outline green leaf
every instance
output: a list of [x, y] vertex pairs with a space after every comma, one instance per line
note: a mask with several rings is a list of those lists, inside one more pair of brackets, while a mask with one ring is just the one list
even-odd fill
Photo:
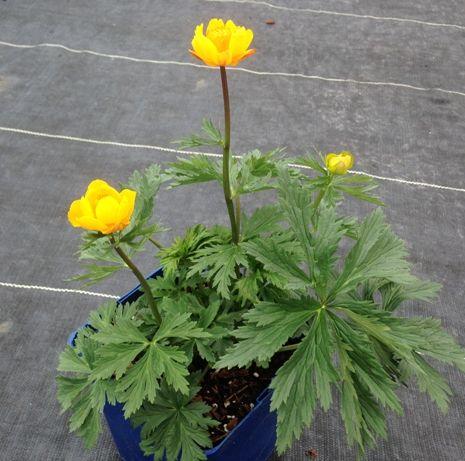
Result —
[[189, 374], [187, 367], [188, 359], [184, 352], [177, 347], [173, 346], [163, 346], [159, 344], [154, 350], [155, 356], [154, 360], [158, 361], [163, 368], [166, 382], [176, 390], [183, 394], [187, 394], [189, 389], [188, 382], [186, 378]]
[[188, 273], [188, 278], [198, 274], [202, 275], [207, 279], [211, 280], [212, 286], [217, 289], [219, 294], [228, 300], [230, 297], [230, 287], [233, 281], [237, 278], [236, 267], [240, 265], [247, 267], [248, 262], [241, 246], [230, 243], [215, 245], [197, 250], [195, 254], [191, 259], [192, 265]]
[[278, 418], [277, 437], [277, 450], [280, 455], [291, 445], [292, 441], [300, 436], [304, 427], [311, 424], [318, 399], [324, 408], [328, 408], [331, 402], [331, 383], [338, 381], [338, 375], [332, 363], [332, 346], [326, 322], [326, 315], [322, 309], [318, 315], [314, 316], [312, 326], [291, 357], [278, 371], [270, 386], [273, 390], [271, 409], [277, 411]]
[[74, 378], [62, 376], [58, 376], [56, 379], [57, 383], [57, 398], [62, 408], [62, 412], [70, 409], [74, 400], [80, 393], [84, 391], [89, 384], [88, 377], [80, 378]]
[[117, 386], [117, 390], [120, 394], [120, 400], [125, 403], [124, 408], [125, 419], [127, 418], [140, 408], [145, 399], [151, 402], [154, 401], [157, 391], [160, 387], [158, 380], [162, 375], [164, 370], [162, 363], [156, 360], [156, 346], [150, 346], [145, 353], [128, 371], [119, 381]]
[[70, 281], [85, 282], [83, 286], [90, 286], [103, 280], [109, 277], [119, 271], [126, 268], [125, 264], [109, 265], [86, 264], [82, 266], [86, 272], [80, 275], [74, 276], [66, 281]]
[[117, 344], [108, 344], [103, 346], [98, 349], [98, 356], [95, 364], [95, 368], [92, 372], [93, 379], [103, 379], [111, 377], [113, 374], [117, 380], [123, 375], [138, 355], [146, 349], [147, 345], [146, 343], [121, 343]]
[[123, 232], [119, 242], [128, 244], [136, 249], [140, 249], [148, 237], [154, 233], [160, 231], [161, 227], [157, 224], [150, 224], [155, 203], [155, 198], [159, 190], [161, 185], [165, 179], [158, 165], [154, 164], [144, 170], [143, 172], [135, 171], [128, 181], [128, 187], [137, 191], [135, 207], [131, 220], [131, 224]]
[[212, 336], [202, 328], [197, 326], [196, 322], [191, 321], [190, 318], [191, 314], [187, 313], [184, 314], [175, 313], [171, 314], [168, 314], [163, 317], [162, 322], [154, 337], [154, 341], [160, 341], [166, 338], [186, 339], [199, 338], [208, 338]]
[[177, 187], [183, 185], [202, 183], [212, 181], [217, 181], [222, 183], [222, 171], [220, 162], [214, 160], [204, 155], [199, 155], [186, 159], [178, 158], [177, 162], [170, 164], [167, 174], [171, 179], [170, 187]]
[[370, 278], [382, 278], [394, 282], [407, 284], [415, 280], [410, 274], [410, 267], [406, 259], [407, 254], [403, 242], [393, 234], [389, 227], [385, 224], [383, 215], [380, 210], [376, 210], [365, 219], [360, 227], [359, 238], [346, 257], [343, 271], [339, 276], [332, 289], [332, 296], [354, 290], [361, 282]]
[[300, 289], [308, 287], [311, 283], [311, 279], [299, 266], [295, 256], [287, 252], [276, 242], [273, 239], [257, 240], [245, 242], [240, 245], [247, 253], [257, 259], [264, 266], [266, 270], [277, 275], [282, 279], [289, 289]]
[[[448, 411], [449, 403], [449, 399], [452, 394], [452, 391], [447, 383], [440, 373], [428, 364], [424, 358], [417, 353], [412, 356], [412, 361], [408, 363], [404, 363], [404, 366], [408, 367], [410, 372], [414, 374], [419, 388], [421, 392], [426, 392], [432, 400], [444, 414]], [[412, 364], [414, 360], [415, 365]]]
[[93, 339], [103, 344], [116, 344], [129, 343], [148, 344], [148, 340], [146, 338], [137, 327], [134, 321], [123, 318], [117, 320], [115, 324], [106, 325], [105, 327], [100, 329], [93, 337]]
[[95, 409], [91, 409], [85, 419], [80, 426], [75, 429], [77, 435], [83, 439], [85, 447], [89, 449], [95, 446], [100, 435], [102, 431], [101, 418], [101, 414], [97, 411]]
[[230, 179], [232, 192], [232, 196], [251, 193], [271, 189], [274, 187], [272, 179], [277, 177], [278, 167], [284, 165], [285, 161], [279, 158], [277, 154], [281, 153], [282, 149], [276, 149], [263, 154], [258, 150], [254, 150], [245, 154], [239, 158], [233, 160], [230, 172]]
[[264, 233], [273, 233], [281, 230], [279, 224], [279, 223], [283, 218], [277, 207], [273, 205], [269, 205], [257, 209], [249, 218], [243, 215], [242, 222], [242, 238], [245, 240], [251, 239], [259, 236]]
[[371, 178], [367, 176], [359, 174], [353, 175], [342, 175], [333, 177], [332, 183], [332, 187], [338, 191], [358, 199], [364, 201], [380, 206], [384, 206], [384, 203], [377, 197], [371, 194], [371, 191], [378, 187], [377, 183]]
[[221, 302], [219, 298], [215, 296], [214, 298], [213, 296], [209, 298], [208, 306], [202, 309], [199, 314], [199, 319], [197, 323], [200, 327], [205, 328], [209, 327], [214, 321], [218, 314], [221, 306]]
[[[89, 315], [88, 324], [92, 326], [92, 335], [95, 339], [94, 335], [96, 331], [103, 331], [108, 327], [113, 325], [121, 320], [131, 320], [135, 326], [139, 326], [140, 320], [135, 320], [136, 314], [138, 313], [139, 307], [138, 301], [131, 303], [127, 303], [123, 305], [120, 304], [116, 301], [109, 301], [104, 303], [96, 310], [92, 311]], [[79, 340], [80, 335], [78, 337]]]
[[365, 452], [365, 446], [374, 447], [376, 442], [377, 437], [386, 438], [387, 434], [386, 423], [386, 419], [379, 405], [370, 393], [367, 388], [360, 383], [355, 374], [348, 374], [343, 381], [341, 388], [341, 414], [345, 427], [349, 445], [353, 445], [356, 442], [362, 454]]
[[136, 425], [142, 425], [141, 436], [142, 440], [141, 447], [147, 456], [154, 455], [155, 461], [160, 461], [165, 455], [167, 461], [198, 461], [206, 459], [203, 449], [211, 447], [211, 443], [208, 432], [208, 428], [218, 424], [206, 415], [210, 408], [201, 401], [192, 401], [199, 388], [192, 385], [187, 395], [182, 395], [172, 390], [164, 383], [153, 404], [145, 404], [133, 419]]
[[308, 267], [312, 267], [315, 265], [312, 244], [312, 238], [311, 231], [313, 211], [311, 196], [308, 191], [301, 186], [299, 182], [291, 180], [288, 170], [281, 169], [279, 179], [279, 200], [280, 206], [297, 240], [304, 251]]
[[342, 377], [347, 371], [344, 367], [356, 375], [360, 383], [369, 390], [372, 395], [384, 406], [388, 406], [399, 414], [403, 411], [398, 398], [394, 392], [396, 386], [391, 377], [386, 371], [379, 360], [376, 350], [371, 338], [351, 327], [347, 322], [335, 315], [331, 313], [332, 327], [336, 333], [338, 349], [340, 354], [341, 372]]
[[157, 280], [153, 283], [172, 283], [168, 279], [173, 277], [182, 264], [186, 263], [188, 259], [194, 255], [196, 251], [208, 245], [218, 243], [219, 239], [213, 232], [202, 225], [197, 225], [187, 229], [184, 236], [175, 238], [171, 246], [164, 249], [159, 253], [164, 272], [164, 279]]
[[415, 280], [410, 283], [404, 284], [387, 283], [381, 286], [379, 290], [381, 294], [383, 302], [382, 303], [383, 310], [394, 311], [399, 307], [401, 303], [407, 300], [414, 300], [429, 301], [437, 296], [438, 291], [441, 289], [441, 285], [427, 281]]
[[68, 345], [67, 344], [64, 351], [60, 355], [59, 360], [58, 371], [81, 373], [86, 374], [90, 372], [89, 364], [85, 360], [85, 359], [78, 354], [75, 349]]
[[332, 282], [337, 260], [337, 252], [340, 241], [344, 233], [342, 223], [339, 219], [334, 208], [321, 207], [315, 221], [315, 227], [310, 244], [312, 253], [312, 257], [310, 271], [313, 275], [315, 289], [321, 298], [325, 299], [328, 289], [328, 285]]
[[439, 321], [429, 318], [398, 318], [385, 311], [373, 311], [369, 317], [363, 310], [356, 312], [351, 308], [344, 311], [357, 326], [369, 336], [374, 338], [381, 343], [396, 356], [401, 359], [402, 373], [408, 376], [415, 376], [422, 391], [427, 392], [432, 400], [436, 402], [443, 412], [447, 409], [450, 390], [441, 376], [427, 364], [423, 357], [429, 357], [455, 366], [465, 372], [465, 350], [456, 343], [452, 337], [442, 330]]
[[70, 419], [70, 431], [76, 431], [79, 427], [83, 425], [89, 413], [93, 410], [92, 405], [92, 401], [91, 397], [90, 392], [86, 392], [84, 396], [79, 399], [74, 406], [73, 410], [74, 410], [72, 415]]
[[80, 260], [92, 260], [113, 263], [121, 263], [119, 256], [115, 252], [111, 243], [107, 237], [94, 238], [93, 234], [84, 233], [82, 237], [83, 242], [78, 252]]
[[362, 333], [355, 330], [347, 323], [337, 316], [331, 313], [330, 320], [334, 333], [339, 358], [338, 362], [342, 384], [339, 388], [341, 395], [341, 414], [345, 427], [349, 445], [358, 444], [358, 447], [363, 454], [366, 446], [374, 446], [377, 436], [386, 437], [386, 424], [381, 405], [387, 405], [399, 413], [402, 411], [397, 397], [394, 392], [395, 384], [380, 363], [368, 337]]
[[233, 332], [234, 336], [240, 340], [233, 347], [228, 349], [225, 355], [216, 363], [215, 368], [227, 368], [248, 366], [254, 360], [266, 362], [313, 316], [319, 307], [317, 302], [309, 298], [303, 298], [295, 301], [290, 300], [277, 303], [267, 302], [259, 302], [255, 308], [245, 313], [243, 317], [246, 323]]
[[[294, 163], [298, 165], [302, 165], [308, 167], [322, 175], [327, 175], [328, 173], [325, 167], [322, 159], [318, 160], [317, 156], [310, 154], [308, 154], [303, 157], [297, 158], [299, 159], [294, 160]], [[320, 156], [321, 158], [321, 153]]]
[[246, 274], [237, 280], [235, 286], [237, 290], [237, 296], [241, 301], [241, 305], [245, 305], [247, 301], [248, 302], [256, 303], [258, 300], [259, 291], [259, 287], [264, 281], [261, 271], [257, 269], [252, 271], [248, 270]]
[[180, 145], [181, 150], [182, 149], [199, 147], [208, 146], [223, 146], [223, 139], [221, 131], [214, 125], [212, 121], [207, 119], [203, 119], [202, 124], [202, 129], [204, 136], [196, 134], [187, 137], [175, 142]]

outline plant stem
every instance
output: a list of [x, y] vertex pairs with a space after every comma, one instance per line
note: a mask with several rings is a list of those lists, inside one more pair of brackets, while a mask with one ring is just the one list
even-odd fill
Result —
[[332, 180], [332, 176], [331, 176], [328, 181], [328, 182], [324, 188], [320, 190], [320, 191], [315, 200], [314, 205], [314, 210], [313, 215], [315, 215], [320, 204], [331, 184]]
[[281, 347], [279, 350], [279, 352], [291, 351], [297, 349], [297, 346], [298, 348], [299, 344], [292, 344], [290, 345]]
[[237, 195], [235, 198], [235, 203], [236, 221], [236, 225], [238, 234], [240, 237], [241, 227], [241, 206], [240, 195]]
[[230, 149], [230, 137], [231, 125], [230, 108], [229, 95], [226, 71], [225, 67], [221, 65], [220, 69], [224, 107], [224, 126], [225, 132], [223, 148], [223, 186], [225, 199], [231, 224], [232, 240], [236, 245], [239, 241], [239, 235], [232, 197], [230, 182], [230, 164], [231, 160]]
[[160, 250], [162, 250], [164, 248], [163, 245], [156, 240], [151, 237], [149, 237], [148, 240], [155, 246]]
[[137, 267], [131, 260], [127, 254], [116, 243], [114, 237], [110, 236], [110, 240], [115, 250], [128, 267], [129, 267], [139, 281], [143, 289], [146, 296], [147, 301], [158, 324], [161, 324], [162, 319], [157, 306], [149, 285], [147, 281], [143, 275]]
[[201, 373], [200, 380], [200, 381], [204, 381], [203, 380], [207, 373], [210, 369], [210, 366], [207, 364], [204, 368]]

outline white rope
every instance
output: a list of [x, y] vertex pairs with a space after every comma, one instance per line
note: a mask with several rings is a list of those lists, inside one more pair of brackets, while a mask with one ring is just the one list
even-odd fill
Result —
[[[221, 154], [206, 152], [200, 152], [180, 150], [154, 145], [139, 144], [125, 143], [113, 141], [107, 141], [63, 135], [52, 134], [8, 127], [0, 126], [0, 131], [34, 136], [46, 138], [102, 145], [107, 145], [126, 148], [138, 148], [155, 150], [163, 152], [174, 153], [181, 155], [200, 155], [221, 158]], [[465, 192], [465, 188], [461, 188], [441, 185], [417, 181], [413, 181], [400, 178], [395, 178], [376, 175], [362, 171], [351, 170], [350, 173], [355, 174], [359, 174], [381, 180], [395, 182], [415, 186], [427, 187], [437, 189], [461, 192]], [[312, 170], [307, 166], [290, 163], [289, 166], [308, 170]], [[235, 155], [236, 158], [241, 158], [241, 155]]]
[[251, 4], [260, 5], [279, 10], [302, 13], [311, 13], [316, 14], [349, 17], [362, 19], [366, 19], [397, 22], [404, 23], [411, 23], [429, 26], [438, 27], [454, 28], [462, 30], [465, 30], [465, 26], [456, 24], [432, 22], [414, 19], [393, 17], [379, 16], [359, 14], [354, 13], [340, 12], [328, 10], [305, 8], [294, 8], [272, 4], [266, 1], [244, 0], [204, 0], [209, 2], [226, 3], [230, 3]]
[[[297, 78], [335, 83], [353, 84], [364, 86], [382, 86], [399, 88], [425, 92], [429, 92], [434, 91], [452, 95], [465, 96], [465, 92], [444, 89], [439, 87], [424, 87], [402, 83], [379, 81], [360, 80], [343, 78], [329, 77], [299, 73], [258, 71], [240, 67], [230, 67], [229, 71], [236, 71], [261, 76], [282, 77]], [[164, 65], [172, 65], [193, 67], [211, 70], [216, 70], [216, 68], [194, 63], [188, 62], [135, 58], [130, 56], [102, 53], [85, 49], [74, 49], [60, 44], [48, 43], [42, 43], [31, 45], [25, 45], [2, 41], [0, 41], [0, 46], [5, 46], [24, 49], [28, 49], [41, 47], [58, 48], [65, 50], [72, 53], [83, 54], [88, 54], [100, 57], [130, 61], [134, 62]]]
[[191, 155], [201, 155], [213, 157], [222, 157], [221, 154], [205, 152], [200, 152], [180, 150], [154, 145], [126, 143], [104, 140], [91, 139], [72, 136], [52, 134], [20, 129], [8, 127], [0, 126], [0, 131], [29, 135], [40, 137], [70, 141], [79, 142], [102, 145], [107, 145], [119, 147], [145, 149], [155, 150], [163, 152], [172, 153]]
[[138, 58], [122, 55], [102, 53], [86, 49], [74, 49], [61, 44], [51, 43], [42, 43], [29, 45], [12, 43], [13, 42], [0, 41], [0, 45], [16, 48], [26, 49], [30, 49], [43, 47], [52, 48], [58, 48], [72, 53], [81, 54], [86, 54], [113, 59], [117, 59], [142, 63], [159, 64], [172, 65], [185, 66], [209, 69], [217, 69], [208, 66], [189, 62], [183, 62], [168, 60], [159, 60]]
[[81, 290], [61, 288], [50, 287], [46, 286], [21, 284], [5, 282], [0, 282], [0, 286], [11, 288], [21, 289], [40, 290], [52, 292], [67, 293], [79, 294], [100, 297], [116, 299], [120, 298], [118, 296], [102, 293], [93, 292]]

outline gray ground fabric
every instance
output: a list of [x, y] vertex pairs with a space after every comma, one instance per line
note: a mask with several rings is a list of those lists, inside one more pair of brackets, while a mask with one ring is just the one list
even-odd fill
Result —
[[[298, 73], [364, 81], [390, 82], [465, 92], [465, 30], [443, 26], [272, 9], [265, 5], [211, 2], [203, 0], [80, 1], [62, 0], [7, 0], [0, 3], [0, 40], [20, 44], [55, 43], [107, 53], [150, 59], [194, 62], [187, 52], [194, 26], [213, 17], [229, 17], [254, 29], [257, 54], [242, 66], [260, 71]], [[285, 146], [290, 156], [315, 148], [326, 152], [348, 148], [357, 154], [357, 169], [377, 174], [464, 188], [465, 96], [433, 90], [422, 91], [396, 86], [374, 86], [279, 76], [262, 76], [230, 71], [230, 86], [233, 110], [233, 146], [236, 152]], [[48, 48], [20, 49], [0, 45], [0, 126], [79, 137], [172, 147], [169, 142], [196, 129], [204, 115], [220, 121], [222, 112], [218, 71], [188, 67], [130, 62]], [[0, 132], [0, 282], [74, 288], [63, 281], [78, 271], [74, 253], [80, 235], [66, 223], [66, 208], [92, 178], [101, 177], [118, 184], [134, 171], [155, 162], [165, 164], [176, 155], [149, 150], [96, 145]], [[107, 432], [93, 451], [85, 451], [80, 441], [71, 434], [55, 400], [55, 369], [58, 355], [70, 331], [81, 324], [100, 299], [91, 296], [0, 287], [0, 460], [110, 461], [119, 458]], [[465, 343], [464, 297], [465, 193], [381, 181], [380, 194], [388, 205], [386, 212], [394, 228], [408, 244], [416, 274], [444, 283], [440, 299], [433, 305], [409, 305], [405, 313], [439, 316], [449, 332]], [[389, 438], [366, 456], [369, 461], [415, 460], [459, 461], [465, 458], [465, 377], [447, 367], [443, 368], [454, 392], [449, 414], [444, 417], [426, 397], [412, 388], [401, 391], [406, 410], [403, 417], [389, 415]], [[276, 5], [465, 25], [463, 0], [373, 1], [269, 0]], [[227, 217], [220, 190], [211, 184], [172, 191], [162, 191], [156, 213], [172, 231], [161, 238], [165, 242], [194, 223], [226, 222]], [[317, 449], [320, 461], [354, 460], [354, 451], [348, 450], [337, 409], [317, 414], [312, 426], [279, 461], [306, 460], [305, 450]], [[129, 274], [124, 274], [93, 289], [102, 293], [121, 294], [136, 284]], [[363, 216], [371, 207], [349, 201], [346, 210]], [[148, 254], [139, 262], [146, 272], [158, 263]], [[266, 193], [245, 205], [250, 209], [271, 199]], [[267, 18], [276, 21], [274, 26], [265, 25]]]

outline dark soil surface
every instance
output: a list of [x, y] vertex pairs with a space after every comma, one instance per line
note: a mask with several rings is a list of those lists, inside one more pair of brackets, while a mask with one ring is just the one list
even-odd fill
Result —
[[257, 398], [270, 383], [276, 372], [290, 355], [286, 352], [275, 355], [268, 368], [263, 368], [253, 365], [249, 369], [241, 368], [211, 370], [205, 376], [199, 396], [205, 402], [213, 408], [209, 415], [220, 423], [216, 426], [210, 429], [210, 438], [215, 446], [253, 409]]

